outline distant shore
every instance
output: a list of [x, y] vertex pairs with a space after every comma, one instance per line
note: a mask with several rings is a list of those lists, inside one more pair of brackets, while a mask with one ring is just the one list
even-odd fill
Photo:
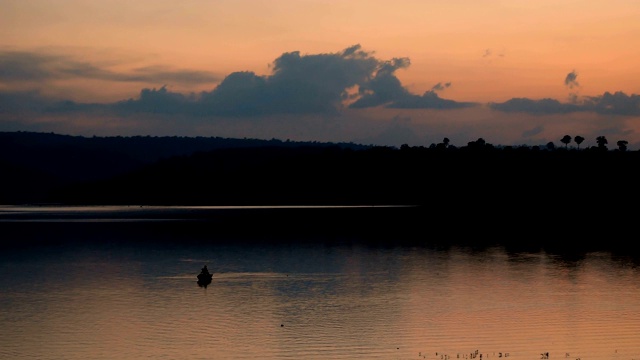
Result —
[[624, 235], [630, 232], [632, 223], [613, 222], [606, 218], [576, 217], [566, 216], [566, 211], [538, 214], [522, 214], [516, 211], [508, 211], [500, 213], [462, 210], [458, 213], [442, 212], [432, 207], [409, 205], [337, 206], [135, 206], [0, 206], [0, 230], [4, 235], [0, 243], [4, 246], [35, 243], [64, 243], [68, 237], [77, 238], [76, 234], [86, 234], [88, 239], [101, 239], [108, 242], [131, 241], [140, 238], [174, 242], [205, 242], [244, 241], [302, 243], [309, 241], [333, 242], [352, 241], [369, 245], [420, 246], [508, 246], [525, 251], [548, 249], [555, 251], [574, 252], [607, 250], [628, 251], [630, 255], [637, 252], [633, 243]]

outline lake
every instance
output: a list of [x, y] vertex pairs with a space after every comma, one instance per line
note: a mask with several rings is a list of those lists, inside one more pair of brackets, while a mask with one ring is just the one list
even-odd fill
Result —
[[[640, 359], [640, 258], [621, 251], [554, 251], [543, 248], [488, 243], [472, 245], [465, 241], [440, 241], [412, 228], [379, 225], [395, 213], [406, 211], [406, 207], [372, 208], [287, 208], [274, 217], [274, 209], [257, 208], [23, 207], [0, 207], [1, 252], [0, 257], [0, 358], [9, 359], [468, 359]], [[211, 284], [199, 287], [195, 277], [205, 264], [214, 275]], [[365, 213], [366, 221], [335, 227], [335, 221]], [[312, 210], [314, 221], [300, 214]]]

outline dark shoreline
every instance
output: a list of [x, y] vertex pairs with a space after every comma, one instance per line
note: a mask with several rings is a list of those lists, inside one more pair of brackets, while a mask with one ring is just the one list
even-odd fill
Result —
[[[423, 206], [298, 207], [165, 207], [145, 206], [47, 207], [43, 206], [21, 207], [0, 207], [0, 231], [4, 234], [0, 246], [7, 247], [43, 244], [63, 244], [70, 241], [88, 239], [113, 243], [126, 242], [220, 244], [228, 243], [295, 244], [318, 242], [327, 244], [344, 243], [356, 243], [374, 246], [426, 246], [431, 247], [468, 246], [482, 248], [494, 246], [506, 246], [517, 251], [536, 251], [545, 250], [567, 253], [582, 253], [590, 251], [613, 251], [633, 255], [637, 252], [632, 241], [623, 235], [629, 232], [631, 224], [608, 221], [604, 218], [595, 219], [568, 217], [564, 211], [532, 215], [506, 211], [501, 213], [476, 211], [442, 212]], [[8, 210], [17, 208], [31, 210], [18, 212]]]

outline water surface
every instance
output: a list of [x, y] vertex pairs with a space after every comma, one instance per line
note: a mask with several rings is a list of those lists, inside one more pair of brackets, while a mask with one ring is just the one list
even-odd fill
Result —
[[[539, 359], [548, 353], [550, 359], [640, 359], [640, 268], [636, 259], [609, 252], [559, 254], [543, 251], [523, 251], [501, 246], [477, 247], [396, 241], [367, 243], [367, 234], [287, 235], [287, 242], [251, 233], [251, 240], [212, 233], [167, 236], [144, 227], [130, 233], [126, 227], [103, 231], [118, 222], [114, 220], [105, 227], [77, 227], [78, 223], [56, 222], [54, 227], [42, 226], [29, 232], [29, 241], [20, 246], [4, 246], [0, 259], [0, 359], [242, 359], [431, 359], [480, 358]], [[205, 288], [197, 285], [196, 274], [205, 263], [214, 274], [212, 283]], [[12, 231], [3, 242], [20, 244], [21, 233]], [[54, 236], [55, 242], [43, 241]]]

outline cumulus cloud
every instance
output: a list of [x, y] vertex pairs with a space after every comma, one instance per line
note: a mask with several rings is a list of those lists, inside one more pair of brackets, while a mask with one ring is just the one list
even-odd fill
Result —
[[[182, 112], [197, 115], [235, 117], [262, 116], [278, 114], [337, 114], [346, 107], [359, 109], [380, 106], [392, 108], [424, 108], [447, 109], [470, 105], [440, 98], [434, 93], [449, 87], [450, 83], [439, 83], [425, 95], [419, 96], [410, 93], [395, 75], [396, 71], [410, 66], [409, 58], [377, 59], [372, 53], [362, 50], [361, 45], [354, 45], [335, 53], [311, 54], [304, 55], [297, 51], [284, 53], [273, 62], [272, 75], [259, 75], [249, 71], [240, 71], [229, 74], [221, 83], [212, 90], [186, 96], [171, 92], [166, 89], [144, 89], [138, 99], [131, 99], [119, 104], [119, 108], [133, 111]], [[344, 101], [348, 99], [353, 100], [348, 106]], [[355, 88], [357, 92], [353, 94], [348, 91]]]
[[397, 69], [407, 68], [410, 64], [409, 58], [395, 58], [390, 61], [381, 62], [376, 69], [375, 74], [359, 85], [359, 90], [360, 98], [349, 106], [353, 108], [360, 108], [373, 107], [381, 105], [389, 104], [393, 102], [404, 98], [410, 95], [407, 89], [403, 87], [400, 81], [394, 74]]
[[347, 89], [360, 84], [364, 84], [380, 64], [377, 59], [361, 49], [359, 44], [336, 53], [304, 55], [297, 51], [284, 53], [273, 62], [273, 74], [266, 76], [259, 76], [252, 72], [236, 72], [229, 75], [212, 91], [201, 93], [193, 108], [198, 114], [228, 116], [252, 116], [278, 114], [335, 113], [341, 110], [343, 101], [348, 97]]

